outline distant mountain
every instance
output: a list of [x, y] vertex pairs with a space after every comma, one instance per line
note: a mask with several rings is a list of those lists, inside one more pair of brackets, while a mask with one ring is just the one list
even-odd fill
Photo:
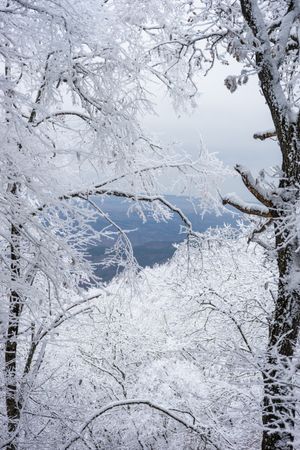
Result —
[[[151, 216], [147, 217], [147, 221], [144, 223], [135, 211], [128, 216], [128, 210], [131, 205], [130, 201], [125, 201], [119, 198], [105, 198], [104, 200], [94, 199], [110, 218], [122, 228], [126, 230], [134, 230], [129, 233], [129, 237], [132, 243], [135, 257], [141, 267], [151, 266], [164, 263], [172, 256], [175, 250], [173, 244], [181, 242], [185, 239], [186, 235], [180, 232], [182, 224], [180, 217], [174, 214], [173, 218], [167, 222], [156, 222]], [[192, 204], [186, 197], [172, 196], [166, 196], [167, 201], [180, 208], [193, 224], [193, 230], [202, 232], [211, 227], [222, 227], [226, 224], [235, 224], [237, 219], [228, 213], [221, 216], [216, 216], [212, 214], [206, 214], [203, 216], [196, 214]], [[105, 257], [105, 253], [113, 244], [112, 240], [107, 240], [98, 245], [90, 247], [87, 250], [92, 262], [96, 264], [95, 273], [98, 276], [104, 281], [109, 281], [116, 273], [117, 267], [102, 268], [101, 263]], [[93, 227], [99, 231], [108, 223], [104, 219], [99, 217]]]

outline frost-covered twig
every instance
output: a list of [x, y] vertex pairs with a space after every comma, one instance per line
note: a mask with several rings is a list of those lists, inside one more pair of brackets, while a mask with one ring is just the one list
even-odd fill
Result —
[[100, 189], [96, 186], [86, 191], [80, 191], [72, 192], [63, 196], [61, 199], [80, 198], [91, 196], [95, 196], [99, 195], [103, 196], [107, 195], [108, 196], [118, 197], [139, 202], [152, 203], [157, 202], [164, 206], [172, 212], [178, 215], [183, 223], [187, 229], [189, 234], [196, 237], [199, 235], [193, 231], [192, 224], [188, 217], [183, 213], [181, 209], [177, 207], [167, 200], [162, 196], [152, 196], [140, 194], [134, 194], [129, 192], [125, 192], [117, 190], [112, 190]]
[[105, 413], [110, 410], [117, 408], [121, 406], [138, 405], [145, 405], [160, 412], [176, 421], [185, 427], [189, 430], [194, 432], [198, 434], [202, 440], [204, 442], [213, 446], [216, 450], [222, 450], [214, 443], [213, 443], [209, 437], [209, 431], [204, 428], [199, 428], [187, 422], [183, 419], [168, 409], [149, 400], [145, 399], [128, 399], [126, 400], [116, 401], [109, 404], [105, 406], [98, 411], [90, 417], [77, 433], [77, 436], [74, 437], [61, 448], [61, 450], [66, 450], [70, 448], [75, 442], [81, 439], [84, 432], [92, 422]]

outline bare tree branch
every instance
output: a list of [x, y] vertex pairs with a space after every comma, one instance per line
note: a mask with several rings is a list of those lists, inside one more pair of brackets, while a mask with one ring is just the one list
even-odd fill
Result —
[[257, 140], [261, 140], [261, 141], [265, 140], [269, 138], [277, 137], [277, 134], [275, 130], [271, 130], [271, 131], [258, 132], [253, 135], [253, 138]]

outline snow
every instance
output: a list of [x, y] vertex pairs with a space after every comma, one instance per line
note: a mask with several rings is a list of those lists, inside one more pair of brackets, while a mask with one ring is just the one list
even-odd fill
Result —
[[[199, 444], [199, 434], [188, 432], [184, 426], [147, 407], [149, 402], [172, 412], [198, 431], [209, 430], [210, 439], [223, 450], [235, 448], [244, 449], [259, 448], [259, 418], [261, 387], [259, 371], [255, 368], [256, 358], [260, 356], [266, 342], [268, 313], [273, 308], [269, 290], [265, 288], [265, 279], [274, 280], [273, 268], [264, 258], [261, 251], [253, 245], [247, 248], [244, 238], [233, 231], [220, 232], [219, 239], [213, 238], [210, 234], [204, 235], [200, 245], [196, 239], [188, 249], [184, 243], [179, 247], [172, 260], [165, 265], [143, 270], [138, 276], [134, 293], [124, 279], [115, 279], [103, 290], [92, 290], [84, 297], [90, 309], [83, 315], [76, 316], [59, 328], [59, 335], [49, 341], [43, 366], [36, 381], [37, 390], [35, 396], [40, 403], [38, 416], [33, 416], [35, 430], [43, 426], [43, 414], [47, 414], [65, 418], [47, 425], [31, 448], [39, 448], [39, 442], [47, 439], [49, 449], [59, 448], [80, 435], [85, 442], [99, 441], [104, 448], [138, 449], [138, 441], [164, 449], [183, 448], [187, 441], [193, 449]], [[240, 325], [255, 356], [250, 353], [236, 324]], [[64, 424], [74, 430], [64, 443]], [[35, 402], [28, 401], [27, 413], [37, 411]], [[126, 406], [126, 402], [133, 403], [129, 410], [114, 407], [118, 405]], [[82, 441], [75, 441], [71, 448], [81, 448]], [[78, 428], [78, 424], [90, 423], [88, 433], [84, 425]], [[144, 406], [134, 407], [133, 402], [138, 402], [144, 402]], [[104, 414], [106, 407], [115, 409]], [[26, 420], [31, 421], [30, 413]]]
[[[300, 448], [298, 347], [299, 327], [299, 126], [299, 1], [272, 0], [132, 1], [56, 0], [10, 0], [1, 6], [0, 71], [0, 164], [1, 358], [0, 362], [1, 444], [11, 450], [74, 448], [129, 449], [184, 449], [257, 450], [269, 440], [280, 450]], [[216, 230], [199, 235], [192, 232], [189, 218], [163, 198], [160, 192], [180, 184], [185, 194], [196, 196], [198, 209], [220, 212], [219, 187], [228, 169], [202, 145], [198, 160], [192, 162], [186, 153], [161, 146], [144, 133], [139, 120], [144, 112], [154, 111], [148, 80], [163, 84], [177, 111], [195, 105], [198, 96], [198, 74], [207, 75], [217, 60], [228, 65], [234, 57], [242, 66], [239, 75], [231, 75], [224, 81], [231, 92], [255, 75], [272, 116], [283, 163], [269, 184], [263, 171], [256, 180], [246, 168], [235, 166], [247, 188], [261, 203], [249, 204], [231, 193], [222, 202], [261, 219], [248, 228]], [[180, 216], [188, 232], [188, 245], [180, 245], [171, 261], [163, 266], [139, 272], [127, 233], [88, 197], [95, 194], [103, 196], [111, 195], [130, 199], [141, 217], [146, 217], [145, 208], [156, 220], [166, 220], [173, 212]], [[86, 247], [117, 234], [114, 252], [108, 259], [125, 267], [125, 277], [116, 278], [107, 286], [86, 293], [83, 288], [94, 276], [84, 253]], [[266, 252], [247, 239], [264, 232], [268, 222], [267, 235], [277, 247]], [[100, 215], [108, 224], [95, 233], [91, 224]], [[167, 169], [164, 187], [155, 174]]]

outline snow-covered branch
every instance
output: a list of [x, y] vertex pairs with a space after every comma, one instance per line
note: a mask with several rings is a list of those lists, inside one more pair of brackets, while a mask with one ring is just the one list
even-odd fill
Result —
[[193, 230], [191, 221], [188, 218], [182, 211], [181, 209], [177, 207], [167, 200], [162, 196], [151, 196], [139, 194], [134, 194], [129, 192], [125, 192], [117, 190], [100, 189], [96, 186], [86, 191], [80, 191], [72, 192], [61, 197], [61, 199], [67, 199], [76, 198], [87, 199], [91, 196], [110, 196], [122, 198], [139, 202], [152, 203], [156, 202], [167, 208], [169, 210], [179, 216], [182, 222], [187, 229], [189, 234], [197, 236], [197, 235]]
[[261, 205], [257, 204], [253, 204], [245, 202], [233, 193], [222, 198], [222, 201], [223, 205], [229, 205], [235, 208], [241, 212], [246, 214], [258, 216], [260, 217], [271, 218], [272, 216], [271, 212], [265, 207]]
[[269, 208], [273, 207], [272, 201], [269, 199], [269, 195], [267, 191], [260, 185], [258, 180], [255, 180], [250, 171], [246, 168], [240, 165], [236, 165], [235, 168], [236, 172], [240, 175], [244, 184], [251, 194], [259, 201], [264, 205]]
[[220, 448], [211, 441], [209, 437], [209, 430], [202, 427], [198, 427], [188, 422], [181, 417], [175, 414], [170, 410], [149, 400], [145, 399], [127, 399], [113, 402], [105, 406], [98, 411], [90, 417], [78, 432], [76, 432], [77, 435], [70, 440], [67, 444], [63, 446], [61, 450], [66, 450], [70, 448], [76, 441], [80, 440], [84, 432], [92, 422], [108, 411], [117, 408], [121, 406], [140, 405], [145, 405], [151, 408], [156, 410], [174, 420], [182, 425], [189, 430], [198, 434], [202, 441], [206, 444], [212, 445], [216, 450], [220, 450]]

